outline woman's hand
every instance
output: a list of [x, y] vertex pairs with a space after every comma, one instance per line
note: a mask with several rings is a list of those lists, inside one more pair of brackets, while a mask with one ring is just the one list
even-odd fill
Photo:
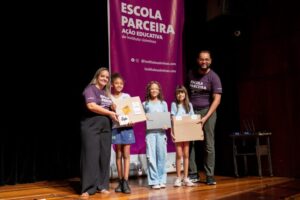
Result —
[[113, 121], [118, 122], [118, 117], [116, 113], [114, 112], [110, 112], [109, 116]]
[[111, 109], [114, 111], [116, 111], [116, 109], [117, 105], [114, 103], [111, 105]]

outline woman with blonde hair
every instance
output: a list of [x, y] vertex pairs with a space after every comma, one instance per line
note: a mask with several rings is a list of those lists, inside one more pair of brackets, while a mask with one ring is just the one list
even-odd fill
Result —
[[117, 116], [113, 109], [113, 103], [109, 96], [110, 85], [109, 87], [110, 75], [107, 68], [101, 67], [96, 72], [91, 82], [86, 87], [83, 92], [83, 94], [85, 101], [85, 113], [81, 122], [81, 198], [87, 198], [97, 192], [105, 193], [109, 193], [109, 173], [112, 138], [111, 128], [112, 120], [117, 122]]

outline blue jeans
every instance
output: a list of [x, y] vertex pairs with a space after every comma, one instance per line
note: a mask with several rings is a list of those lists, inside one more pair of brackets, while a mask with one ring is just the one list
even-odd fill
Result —
[[149, 185], [167, 184], [166, 183], [167, 174], [166, 169], [167, 147], [167, 138], [165, 132], [147, 132], [146, 135], [146, 152], [148, 166], [147, 171], [148, 186]]

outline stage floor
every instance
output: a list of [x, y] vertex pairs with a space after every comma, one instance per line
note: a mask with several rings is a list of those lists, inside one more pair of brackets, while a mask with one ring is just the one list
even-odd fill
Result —
[[[118, 199], [125, 199], [154, 200], [158, 199], [163, 200], [190, 200], [222, 199], [233, 200], [244, 199], [242, 200], [262, 199], [266, 200], [273, 199], [283, 199], [285, 200], [300, 199], [300, 180], [282, 177], [256, 177], [252, 176], [239, 178], [220, 176], [216, 176], [217, 185], [213, 186], [209, 186], [201, 182], [194, 187], [173, 187], [173, 183], [176, 177], [177, 176], [173, 173], [168, 175], [167, 184], [167, 188], [156, 190], [151, 189], [147, 184], [147, 180], [145, 176], [137, 178], [133, 177], [129, 180], [132, 192], [131, 194], [115, 193], [114, 190], [117, 184], [117, 180], [112, 180], [110, 184], [110, 194], [102, 194], [98, 193], [89, 197], [89, 199], [101, 200]], [[0, 199], [11, 200], [76, 200], [80, 199], [79, 188], [79, 178], [74, 178], [72, 179], [57, 181], [46, 181], [27, 184], [22, 184], [2, 186], [0, 188]]]

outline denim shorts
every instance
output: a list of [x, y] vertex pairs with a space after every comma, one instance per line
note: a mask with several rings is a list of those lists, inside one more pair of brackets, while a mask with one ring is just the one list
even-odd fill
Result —
[[135, 143], [135, 137], [134, 132], [132, 127], [123, 127], [121, 128], [116, 128], [112, 129], [112, 144], [131, 144]]

